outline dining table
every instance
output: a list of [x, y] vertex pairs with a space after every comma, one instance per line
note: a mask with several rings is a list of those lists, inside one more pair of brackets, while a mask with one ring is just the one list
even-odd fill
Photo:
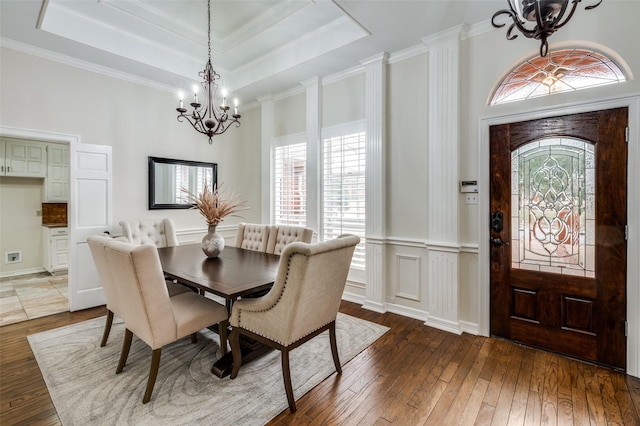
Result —
[[[203, 252], [200, 244], [188, 244], [169, 247], [157, 248], [163, 271], [166, 277], [196, 289], [202, 294], [209, 293], [224, 299], [229, 315], [234, 301], [242, 297], [250, 297], [271, 288], [277, 274], [280, 256], [231, 246], [227, 246], [218, 257], [209, 258]], [[251, 341], [246, 341], [242, 347], [243, 364], [264, 354], [267, 349]], [[232, 364], [232, 353], [228, 353], [213, 364], [211, 371], [215, 376], [224, 377], [230, 373]]]

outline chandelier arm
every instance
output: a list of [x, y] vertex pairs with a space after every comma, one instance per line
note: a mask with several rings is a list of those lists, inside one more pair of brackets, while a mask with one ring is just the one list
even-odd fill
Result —
[[506, 9], [502, 9], [502, 10], [497, 11], [493, 16], [491, 21], [493, 26], [497, 28], [505, 27], [506, 23], [502, 23], [498, 24], [495, 21], [496, 17], [505, 14], [515, 21], [517, 19], [517, 15], [511, 10]]
[[207, 134], [207, 132], [200, 130], [197, 126], [191, 119], [189, 116], [182, 114], [181, 114], [177, 116], [177, 120], [180, 122], [185, 122], [181, 119], [185, 119], [197, 132], [204, 134]]
[[601, 1], [597, 1], [599, 2], [593, 5], [590, 5], [585, 7], [585, 10], [590, 10], [595, 8], [599, 6], [602, 2], [602, 0], [599, 0]]

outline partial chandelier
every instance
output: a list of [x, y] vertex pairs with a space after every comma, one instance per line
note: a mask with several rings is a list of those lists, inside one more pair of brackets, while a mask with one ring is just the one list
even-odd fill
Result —
[[[547, 39], [555, 32], [562, 27], [567, 24], [572, 17], [580, 0], [520, 0], [521, 6], [518, 3], [519, 0], [507, 0], [510, 9], [503, 9], [496, 12], [492, 18], [492, 25], [496, 28], [505, 27], [505, 23], [497, 24], [494, 19], [501, 15], [508, 15], [513, 21], [508, 30], [506, 36], [507, 40], [512, 40], [516, 38], [518, 34], [512, 34], [513, 29], [516, 28], [526, 37], [536, 39], [541, 41], [540, 52], [540, 57], [545, 57], [548, 52], [548, 44]], [[595, 8], [601, 4], [602, 0], [595, 4], [585, 7], [585, 10], [590, 10]], [[535, 22], [535, 26], [532, 29], [526, 28], [526, 21]], [[569, 14], [565, 16], [571, 2]]]
[[183, 94], [179, 93], [179, 107], [175, 109], [179, 112], [177, 120], [182, 123], [184, 118], [195, 130], [209, 137], [209, 144], [212, 144], [212, 140], [213, 136], [222, 134], [235, 123], [236, 127], [240, 126], [240, 120], [241, 116], [238, 112], [238, 100], [234, 98], [234, 112], [230, 117], [229, 112], [230, 107], [227, 102], [227, 95], [226, 90], [222, 89], [222, 102], [216, 103], [216, 94], [218, 87], [216, 80], [221, 77], [213, 68], [211, 62], [211, 9], [210, 0], [207, 1], [208, 12], [208, 61], [203, 71], [198, 74], [202, 79], [201, 85], [204, 93], [204, 105], [198, 102], [198, 85], [193, 86], [194, 95], [193, 102], [189, 103], [193, 109], [192, 113], [186, 114], [188, 110], [184, 107]]

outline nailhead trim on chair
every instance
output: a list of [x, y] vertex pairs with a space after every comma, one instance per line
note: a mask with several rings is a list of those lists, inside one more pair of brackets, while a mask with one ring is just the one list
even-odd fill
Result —
[[[277, 301], [273, 304], [270, 308], [258, 311], [251, 311], [254, 312], [266, 312], [271, 310], [280, 300], [287, 286], [288, 278], [292, 260], [294, 256], [307, 256], [301, 253], [295, 253], [289, 257], [287, 265], [287, 269], [286, 276], [284, 284]], [[245, 329], [263, 337], [273, 340], [272, 338], [264, 335], [258, 332], [248, 328]], [[243, 328], [241, 322], [242, 308], [238, 315], [238, 321], [239, 327]], [[318, 327], [306, 335], [300, 338], [307, 336], [322, 327]], [[281, 345], [286, 346], [285, 344], [279, 341], [275, 342]]]

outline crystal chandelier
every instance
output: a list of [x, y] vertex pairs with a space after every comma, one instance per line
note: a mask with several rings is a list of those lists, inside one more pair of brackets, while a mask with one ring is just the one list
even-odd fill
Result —
[[[512, 34], [513, 29], [516, 28], [526, 37], [536, 39], [541, 41], [540, 52], [540, 56], [545, 57], [548, 52], [548, 45], [547, 38], [560, 28], [567, 24], [572, 17], [578, 4], [582, 0], [507, 0], [510, 9], [503, 9], [496, 12], [492, 18], [492, 25], [496, 28], [504, 27], [506, 23], [496, 24], [495, 19], [501, 15], [508, 15], [513, 21], [508, 30], [506, 36], [507, 40], [512, 40], [516, 38], [518, 34]], [[595, 9], [603, 0], [599, 0], [597, 4], [585, 7], [585, 10]], [[531, 29], [525, 27], [526, 21], [535, 22], [535, 26]], [[571, 3], [570, 11], [564, 20], [565, 13], [569, 7], [569, 3]], [[521, 6], [517, 3], [521, 1]]]
[[226, 89], [222, 89], [222, 103], [216, 103], [216, 93], [218, 85], [215, 81], [221, 77], [213, 68], [211, 62], [211, 23], [210, 0], [208, 0], [208, 61], [204, 70], [198, 74], [202, 79], [201, 85], [204, 93], [204, 104], [199, 103], [198, 98], [198, 86], [194, 84], [194, 99], [190, 104], [193, 109], [191, 113], [186, 114], [188, 110], [184, 108], [183, 93], [179, 93], [179, 107], [176, 109], [179, 113], [177, 120], [182, 123], [184, 118], [195, 130], [209, 137], [209, 144], [212, 144], [212, 139], [214, 135], [219, 135], [225, 132], [231, 125], [235, 123], [237, 128], [240, 124], [239, 120], [241, 116], [238, 112], [238, 100], [234, 98], [234, 113], [230, 116], [228, 112], [231, 107], [227, 104]]

